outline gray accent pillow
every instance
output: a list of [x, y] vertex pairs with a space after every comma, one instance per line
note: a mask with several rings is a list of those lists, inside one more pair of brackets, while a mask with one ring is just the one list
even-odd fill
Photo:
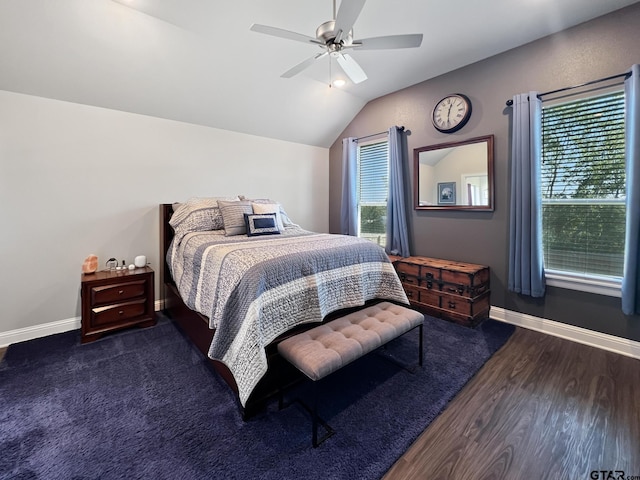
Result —
[[253, 212], [252, 206], [250, 201], [218, 201], [218, 207], [220, 210], [223, 220], [225, 233], [228, 236], [246, 234], [246, 228], [244, 214], [252, 214]]
[[218, 200], [234, 200], [234, 198], [224, 197], [217, 197], [202, 198], [192, 198], [183, 203], [173, 203], [173, 210], [174, 212], [169, 222], [174, 229], [176, 235], [180, 236], [190, 232], [219, 230], [224, 228], [223, 219], [219, 210], [218, 205]]

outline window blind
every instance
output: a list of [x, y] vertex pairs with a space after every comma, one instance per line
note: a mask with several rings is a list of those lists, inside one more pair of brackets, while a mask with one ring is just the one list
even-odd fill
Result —
[[360, 203], [371, 204], [386, 204], [388, 196], [388, 141], [376, 143], [361, 146], [359, 149], [360, 162], [359, 163], [359, 195]]
[[545, 268], [589, 275], [622, 276], [625, 228], [625, 145], [624, 122], [624, 92], [616, 92], [542, 108], [542, 163], [541, 174], [543, 233]]
[[386, 240], [386, 211], [387, 207], [389, 174], [388, 141], [372, 143], [359, 146], [358, 202], [358, 223], [359, 235], [384, 247]]

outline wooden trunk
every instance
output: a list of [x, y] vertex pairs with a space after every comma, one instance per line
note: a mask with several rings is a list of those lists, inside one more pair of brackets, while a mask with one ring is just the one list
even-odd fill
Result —
[[458, 323], [467, 326], [474, 327], [489, 316], [490, 304], [490, 274], [489, 267], [481, 265], [417, 256], [403, 258], [394, 256], [392, 260], [407, 295], [412, 305], [430, 315]]

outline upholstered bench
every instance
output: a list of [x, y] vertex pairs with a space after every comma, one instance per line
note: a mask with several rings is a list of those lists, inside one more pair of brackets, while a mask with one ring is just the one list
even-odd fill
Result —
[[[278, 344], [278, 353], [314, 382], [314, 388], [318, 389], [316, 382], [381, 346], [419, 326], [419, 365], [422, 366], [423, 358], [423, 314], [409, 308], [386, 302], [382, 302], [346, 315], [286, 339]], [[315, 448], [318, 444], [317, 433], [318, 426], [317, 401], [317, 389], [314, 393], [314, 404], [311, 410], [313, 422], [312, 427], [312, 443]], [[328, 427], [329, 433], [323, 440], [332, 434], [332, 430]]]

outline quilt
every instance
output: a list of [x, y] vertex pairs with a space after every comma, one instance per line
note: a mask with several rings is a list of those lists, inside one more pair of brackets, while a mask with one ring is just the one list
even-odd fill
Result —
[[340, 309], [360, 306], [373, 299], [383, 299], [405, 304], [409, 303], [393, 266], [382, 248], [370, 241], [350, 236], [314, 233], [295, 226], [286, 228], [282, 234], [261, 237], [225, 236], [224, 231], [194, 232], [175, 238], [167, 254], [167, 260], [180, 295], [188, 307], [206, 316], [210, 327], [216, 329], [209, 351], [209, 357], [221, 361], [229, 368], [237, 383], [240, 402], [244, 406], [252, 391], [267, 371], [266, 346], [276, 338], [297, 325], [320, 321], [328, 314]]

